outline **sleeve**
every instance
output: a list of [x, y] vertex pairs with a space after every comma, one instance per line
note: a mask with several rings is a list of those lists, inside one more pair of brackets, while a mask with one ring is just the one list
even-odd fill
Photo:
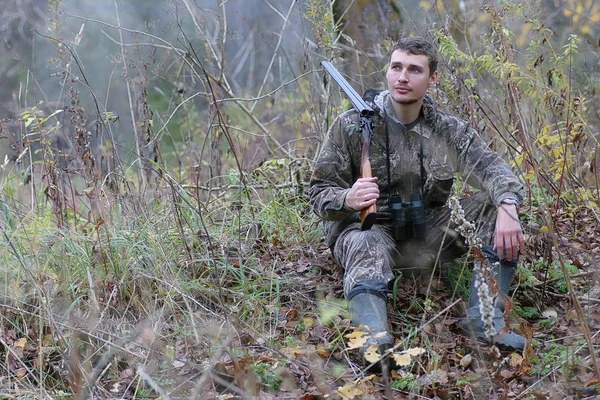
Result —
[[316, 162], [314, 170], [311, 176], [309, 194], [310, 202], [314, 212], [323, 219], [331, 221], [339, 221], [347, 218], [356, 211], [345, 206], [345, 199], [355, 179], [355, 174], [353, 170], [350, 138], [356, 126], [349, 113], [344, 113], [336, 118], [329, 130], [324, 141]]
[[489, 193], [492, 202], [498, 208], [502, 202], [509, 202], [513, 204], [520, 205], [524, 197], [524, 191], [523, 186], [519, 179], [513, 172], [507, 162], [491, 149], [475, 130], [465, 121], [456, 121], [456, 128], [458, 141], [457, 146], [459, 165], [459, 171], [462, 177], [471, 185]]

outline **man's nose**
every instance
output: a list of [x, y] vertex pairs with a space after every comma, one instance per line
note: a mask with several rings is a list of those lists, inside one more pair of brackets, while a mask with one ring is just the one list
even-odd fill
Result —
[[403, 69], [402, 71], [401, 69], [399, 76], [398, 75], [398, 80], [404, 82], [408, 81], [408, 77], [407, 73], [405, 69]]

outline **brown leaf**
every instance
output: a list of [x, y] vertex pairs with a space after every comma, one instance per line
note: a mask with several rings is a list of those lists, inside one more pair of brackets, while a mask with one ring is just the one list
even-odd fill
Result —
[[123, 370], [119, 373], [119, 378], [122, 379], [130, 378], [134, 376], [135, 374], [135, 373], [132, 368], [128, 368]]
[[586, 380], [585, 386], [588, 387], [595, 385], [599, 383], [600, 383], [600, 377], [596, 376], [592, 376], [587, 382]]
[[312, 265], [310, 261], [306, 257], [302, 257], [298, 260], [297, 265], [298, 263], [297, 272], [302, 273], [308, 271], [311, 267]]
[[27, 339], [24, 337], [15, 341], [14, 346], [15, 348], [19, 349], [24, 349], [26, 344], [27, 344]]
[[508, 379], [512, 378], [514, 374], [513, 373], [512, 371], [508, 370], [502, 370], [500, 373], [500, 374], [503, 378]]
[[509, 366], [514, 369], [521, 367], [521, 366], [523, 363], [523, 357], [517, 353], [512, 353], [510, 356], [509, 362]]
[[472, 361], [472, 358], [471, 354], [468, 354], [463, 357], [462, 357], [460, 361], [460, 365], [464, 368], [468, 368]]

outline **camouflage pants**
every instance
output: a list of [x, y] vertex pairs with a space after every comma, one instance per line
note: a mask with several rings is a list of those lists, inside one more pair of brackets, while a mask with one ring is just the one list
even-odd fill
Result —
[[[375, 282], [387, 286], [388, 282], [394, 278], [394, 270], [400, 270], [405, 274], [417, 275], [430, 272], [436, 262], [440, 265], [444, 262], [450, 261], [467, 253], [468, 248], [450, 221], [450, 209], [446, 207], [426, 208], [427, 236], [424, 241], [408, 241], [397, 243], [392, 236], [391, 224], [376, 224], [369, 230], [361, 231], [359, 223], [351, 224], [340, 234], [332, 248], [332, 254], [337, 263], [344, 268], [344, 294], [347, 299], [351, 297], [352, 291], [358, 283], [365, 281]], [[483, 245], [491, 244], [494, 236], [497, 209], [489, 200], [487, 193], [479, 193], [459, 201], [465, 213], [465, 219], [475, 224], [476, 228], [475, 236], [481, 239]]]

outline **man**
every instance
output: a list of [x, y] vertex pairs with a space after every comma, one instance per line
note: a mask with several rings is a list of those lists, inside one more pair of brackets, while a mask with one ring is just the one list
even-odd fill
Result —
[[[344, 290], [354, 326], [366, 325], [371, 331], [371, 342], [376, 340], [380, 354], [393, 345], [393, 338], [388, 332], [386, 305], [388, 282], [393, 279], [395, 269], [415, 275], [428, 271], [436, 262], [440, 265], [466, 253], [469, 247], [450, 221], [450, 210], [444, 206], [452, 188], [454, 176], [457, 171], [464, 180], [482, 191], [460, 201], [467, 220], [475, 223], [475, 234], [482, 244], [482, 251], [494, 273], [500, 292], [507, 294], [512, 282], [523, 237], [517, 211], [523, 196], [523, 186], [504, 160], [492, 151], [469, 124], [438, 109], [425, 97], [427, 89], [435, 85], [438, 76], [436, 51], [431, 44], [420, 38], [403, 38], [392, 48], [386, 73], [388, 90], [376, 94], [371, 100], [374, 111], [370, 160], [373, 178], [360, 178], [361, 138], [357, 112], [353, 110], [341, 114], [333, 123], [322, 146], [310, 183], [310, 199], [314, 212], [324, 220], [325, 238], [334, 258], [345, 270]], [[497, 333], [494, 343], [503, 350], [522, 350], [526, 344], [523, 337], [505, 328], [503, 314], [504, 302], [500, 294], [494, 305], [493, 324]], [[423, 202], [426, 225], [425, 235], [393, 221], [392, 210], [407, 204], [410, 199], [416, 200], [414, 210]], [[476, 290], [473, 285], [468, 304], [467, 315], [460, 325], [477, 338], [487, 342]], [[373, 205], [377, 206], [377, 221], [370, 230], [361, 230], [358, 212]]]

